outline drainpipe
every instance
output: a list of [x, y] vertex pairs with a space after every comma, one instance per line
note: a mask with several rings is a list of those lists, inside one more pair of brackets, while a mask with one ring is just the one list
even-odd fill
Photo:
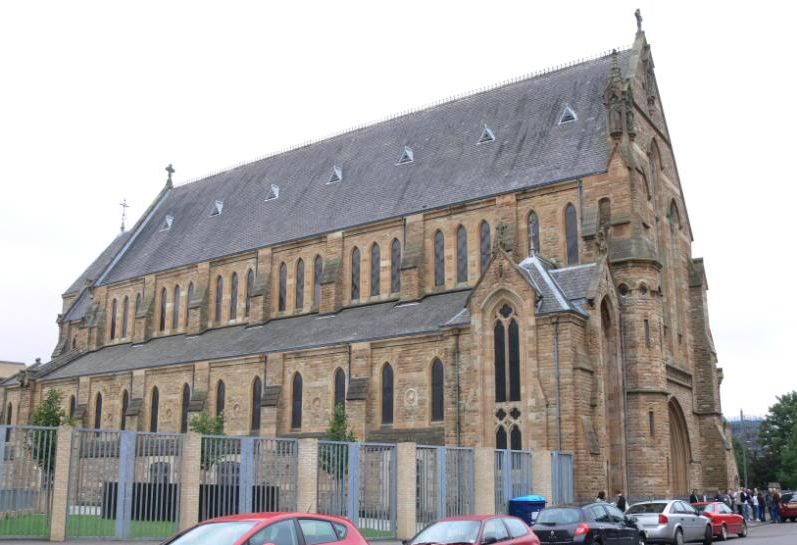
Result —
[[624, 465], [625, 469], [626, 485], [626, 497], [631, 498], [631, 494], [630, 483], [631, 483], [629, 462], [630, 458], [629, 453], [628, 416], [628, 397], [627, 374], [627, 367], [625, 346], [624, 337], [624, 318], [622, 314], [618, 312], [619, 318], [620, 340], [623, 388], [623, 427], [624, 435], [625, 461]]
[[562, 427], [561, 404], [560, 360], [559, 353], [559, 335], [558, 318], [554, 318], [553, 350], [555, 365], [556, 393], [556, 408], [557, 430], [557, 450], [562, 451]]
[[352, 368], [352, 350], [351, 343], [347, 344], [348, 359], [347, 368], [348, 368], [347, 379], [347, 391], [350, 384]]
[[456, 383], [456, 438], [457, 446], [461, 446], [461, 421], [460, 376], [460, 330], [458, 329], [454, 331], [455, 337], [454, 360], [455, 365]]

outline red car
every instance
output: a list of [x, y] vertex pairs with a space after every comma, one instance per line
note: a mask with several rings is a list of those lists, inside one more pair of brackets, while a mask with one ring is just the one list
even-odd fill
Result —
[[713, 535], [721, 540], [726, 540], [729, 534], [735, 534], [741, 537], [746, 537], [748, 531], [746, 522], [742, 516], [733, 512], [725, 503], [719, 502], [701, 502], [691, 504], [702, 516], [709, 519], [712, 525]]
[[782, 492], [779, 508], [779, 512], [781, 521], [791, 520], [793, 522], [797, 521], [797, 495], [792, 492]]
[[185, 531], [166, 541], [163, 545], [313, 545], [332, 543], [339, 545], [369, 545], [349, 520], [341, 517], [304, 513], [250, 513], [216, 518], [205, 521]]
[[472, 515], [440, 519], [425, 528], [411, 540], [405, 543], [409, 545], [462, 545], [479, 544], [486, 545], [499, 542], [503, 545], [540, 545], [540, 541], [531, 529], [520, 519], [516, 517], [503, 515]]

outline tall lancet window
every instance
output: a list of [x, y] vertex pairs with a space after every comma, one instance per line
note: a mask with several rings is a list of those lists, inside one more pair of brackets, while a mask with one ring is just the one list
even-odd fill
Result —
[[393, 424], [394, 399], [394, 377], [393, 370], [390, 364], [386, 363], [382, 370], [382, 402], [381, 407], [382, 411], [382, 424]]
[[313, 283], [312, 306], [317, 309], [320, 304], [321, 288], [321, 280], [323, 269], [323, 261], [320, 255], [315, 257], [313, 269]]
[[193, 282], [190, 282], [187, 291], [186, 301], [185, 320], [185, 324], [186, 328], [189, 326], [191, 302], [193, 298], [194, 292], [194, 287]]
[[292, 398], [291, 421], [291, 428], [296, 430], [301, 429], [302, 425], [303, 385], [302, 377], [300, 373], [296, 373], [294, 376], [292, 386]]
[[344, 371], [340, 368], [337, 368], [334, 375], [334, 404], [336, 408], [339, 405], [345, 408], [345, 398], [346, 380]]
[[494, 354], [495, 376], [495, 402], [514, 401], [520, 401], [520, 361], [519, 326], [513, 308], [507, 304], [503, 304], [497, 313], [494, 325]]
[[172, 329], [176, 330], [179, 326], [180, 308], [180, 286], [175, 284], [173, 300], [172, 317]]
[[184, 384], [182, 392], [181, 409], [180, 429], [180, 433], [186, 433], [188, 430], [188, 421], [190, 401], [191, 394], [190, 391], [190, 387], [188, 384]]
[[161, 291], [160, 305], [159, 328], [161, 332], [165, 331], [166, 323], [166, 318], [167, 296], [167, 291], [165, 287]]
[[110, 335], [110, 340], [114, 340], [116, 336], [116, 326], [117, 304], [117, 300], [113, 298], [111, 312]]
[[356, 247], [352, 250], [351, 259], [351, 301], [357, 301], [360, 297], [360, 250]]
[[440, 286], [444, 286], [445, 282], [445, 245], [444, 236], [442, 232], [438, 230], [434, 236], [434, 285], [438, 287]]
[[121, 337], [125, 339], [128, 335], [128, 326], [129, 304], [129, 297], [125, 296], [123, 301], [122, 310], [122, 322]]
[[150, 422], [150, 427], [149, 431], [153, 433], [157, 432], [158, 428], [159, 416], [159, 392], [157, 387], [153, 387], [151, 395]]
[[370, 281], [371, 284], [370, 291], [371, 296], [378, 296], [380, 293], [380, 274], [381, 254], [379, 245], [375, 242], [371, 248]]
[[401, 245], [398, 239], [393, 239], [391, 246], [391, 287], [390, 289], [391, 293], [399, 293], [401, 289], [401, 278], [400, 274], [401, 260]]
[[295, 289], [295, 307], [296, 311], [301, 312], [304, 306], [304, 278], [305, 268], [303, 259], [300, 258], [297, 262], [296, 268]]
[[491, 255], [491, 232], [489, 223], [486, 220], [481, 222], [480, 227], [480, 273], [483, 274], [489, 263]]
[[245, 306], [245, 311], [244, 315], [247, 319], [249, 317], [251, 309], [251, 302], [250, 298], [252, 294], [254, 287], [254, 272], [250, 269], [247, 274], [246, 281]]
[[286, 310], [287, 288], [287, 266], [284, 262], [280, 264], [279, 273], [278, 300], [278, 311], [282, 312]]
[[468, 281], [468, 258], [467, 237], [467, 233], [464, 226], [460, 225], [457, 230], [457, 283], [463, 283]]
[[237, 319], [238, 293], [238, 277], [237, 273], [233, 272], [231, 279], [231, 290], [229, 306], [229, 315], [228, 320], [232, 321]]
[[432, 364], [431, 373], [431, 421], [444, 421], [444, 368], [442, 363], [439, 359], [435, 358]]
[[262, 382], [259, 377], [255, 377], [252, 387], [252, 409], [250, 430], [252, 435], [258, 435], [260, 430], [261, 424], [262, 387]]
[[528, 216], [528, 229], [529, 249], [529, 253], [539, 253], [540, 249], [539, 228], [539, 218], [535, 211], [531, 211]]
[[214, 318], [216, 322], [220, 322], [222, 318], [223, 287], [224, 283], [221, 275], [219, 275], [216, 282], [215, 303], [215, 313]]
[[573, 204], [568, 203], [565, 209], [565, 228], [567, 265], [576, 265], [579, 261], [578, 234], [577, 217], [576, 210]]

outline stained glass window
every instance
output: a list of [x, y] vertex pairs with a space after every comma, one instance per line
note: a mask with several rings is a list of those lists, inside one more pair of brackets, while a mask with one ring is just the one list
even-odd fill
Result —
[[345, 385], [346, 380], [344, 371], [340, 368], [337, 368], [335, 372], [334, 379], [334, 406], [340, 405], [345, 407]]
[[382, 424], [393, 424], [394, 393], [394, 380], [393, 370], [390, 364], [385, 364], [382, 370]]
[[467, 243], [467, 234], [464, 226], [460, 226], [457, 230], [457, 283], [467, 282], [468, 278], [468, 266]]
[[566, 252], [567, 258], [567, 264], [572, 265], [578, 264], [579, 259], [578, 240], [578, 234], [576, 210], [572, 204], [568, 204], [565, 209]]
[[190, 387], [188, 384], [184, 384], [182, 394], [181, 412], [180, 429], [180, 433], [186, 433], [188, 430], [188, 419], [190, 399], [191, 394], [190, 391]]
[[172, 329], [176, 330], [179, 326], [180, 304], [180, 289], [179, 285], [176, 285], [173, 292], [173, 298], [172, 321]]
[[400, 274], [401, 260], [401, 246], [398, 239], [394, 239], [391, 245], [391, 293], [399, 293], [401, 284]]
[[316, 256], [314, 262], [313, 294], [312, 297], [312, 305], [315, 309], [320, 305], [321, 287], [321, 280], [323, 269], [323, 262], [321, 256]]
[[491, 253], [491, 239], [490, 226], [487, 221], [483, 221], [480, 225], [480, 273], [483, 274], [486, 269], [490, 259]]
[[435, 286], [443, 286], [445, 283], [445, 249], [444, 236], [442, 232], [438, 230], [435, 234], [434, 239], [434, 282]]
[[442, 421], [444, 418], [444, 368], [442, 363], [439, 359], [435, 359], [432, 364], [431, 375], [431, 421]]
[[159, 392], [157, 387], [153, 387], [151, 397], [150, 420], [150, 426], [149, 431], [153, 433], [157, 432], [158, 428], [159, 410]]
[[261, 414], [262, 392], [262, 383], [260, 377], [255, 377], [252, 387], [252, 400], [251, 407], [252, 405], [251, 424], [250, 429], [253, 435], [260, 431], [261, 424]]
[[238, 288], [238, 277], [237, 273], [233, 272], [231, 279], [231, 290], [229, 308], [229, 322], [237, 319]]
[[371, 248], [370, 279], [371, 286], [370, 287], [370, 292], [371, 296], [378, 296], [380, 293], [380, 273], [381, 255], [379, 244], [374, 243]]
[[293, 379], [292, 390], [292, 402], [291, 425], [291, 429], [301, 429], [302, 423], [302, 375], [297, 372]]
[[219, 275], [216, 282], [215, 305], [215, 311], [214, 318], [216, 322], [220, 322], [222, 314], [223, 287], [223, 278]]
[[296, 266], [295, 291], [295, 306], [296, 310], [301, 311], [304, 306], [304, 263], [303, 259], [299, 259]]
[[278, 311], [282, 312], [286, 310], [287, 282], [287, 265], [283, 262], [280, 266], [279, 270], [278, 303]]
[[352, 250], [351, 259], [351, 297], [352, 301], [357, 301], [360, 297], [360, 250], [356, 247]]

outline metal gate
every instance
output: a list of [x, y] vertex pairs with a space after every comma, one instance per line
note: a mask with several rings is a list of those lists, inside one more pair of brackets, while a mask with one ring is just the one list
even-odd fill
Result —
[[396, 445], [369, 443], [347, 443], [327, 441], [319, 441], [317, 498], [318, 512], [349, 517], [367, 539], [396, 537]]
[[495, 450], [495, 507], [496, 513], [506, 513], [509, 500], [515, 497], [530, 494], [532, 490], [532, 455], [530, 451], [508, 450]]
[[52, 494], [57, 434], [57, 428], [29, 426], [0, 426], [0, 515], [0, 537], [49, 537]]
[[468, 448], [423, 446], [418, 446], [416, 450], [416, 525], [419, 530], [441, 517], [472, 514], [474, 502], [474, 481], [473, 450]]
[[199, 505], [199, 520], [240, 513], [274, 511], [296, 511], [297, 505], [298, 443], [292, 439], [261, 438], [251, 437], [203, 436], [201, 448], [201, 467]]
[[120, 539], [139, 538], [157, 539], [169, 536], [177, 531], [179, 516], [180, 481], [182, 458], [182, 436], [178, 434], [144, 433], [125, 431], [76, 429], [73, 436], [67, 507], [67, 537], [85, 537], [116, 538]]
[[572, 503], [574, 499], [573, 464], [573, 458], [572, 454], [567, 454], [555, 451], [551, 453], [552, 459], [552, 505], [557, 505], [565, 503]]

